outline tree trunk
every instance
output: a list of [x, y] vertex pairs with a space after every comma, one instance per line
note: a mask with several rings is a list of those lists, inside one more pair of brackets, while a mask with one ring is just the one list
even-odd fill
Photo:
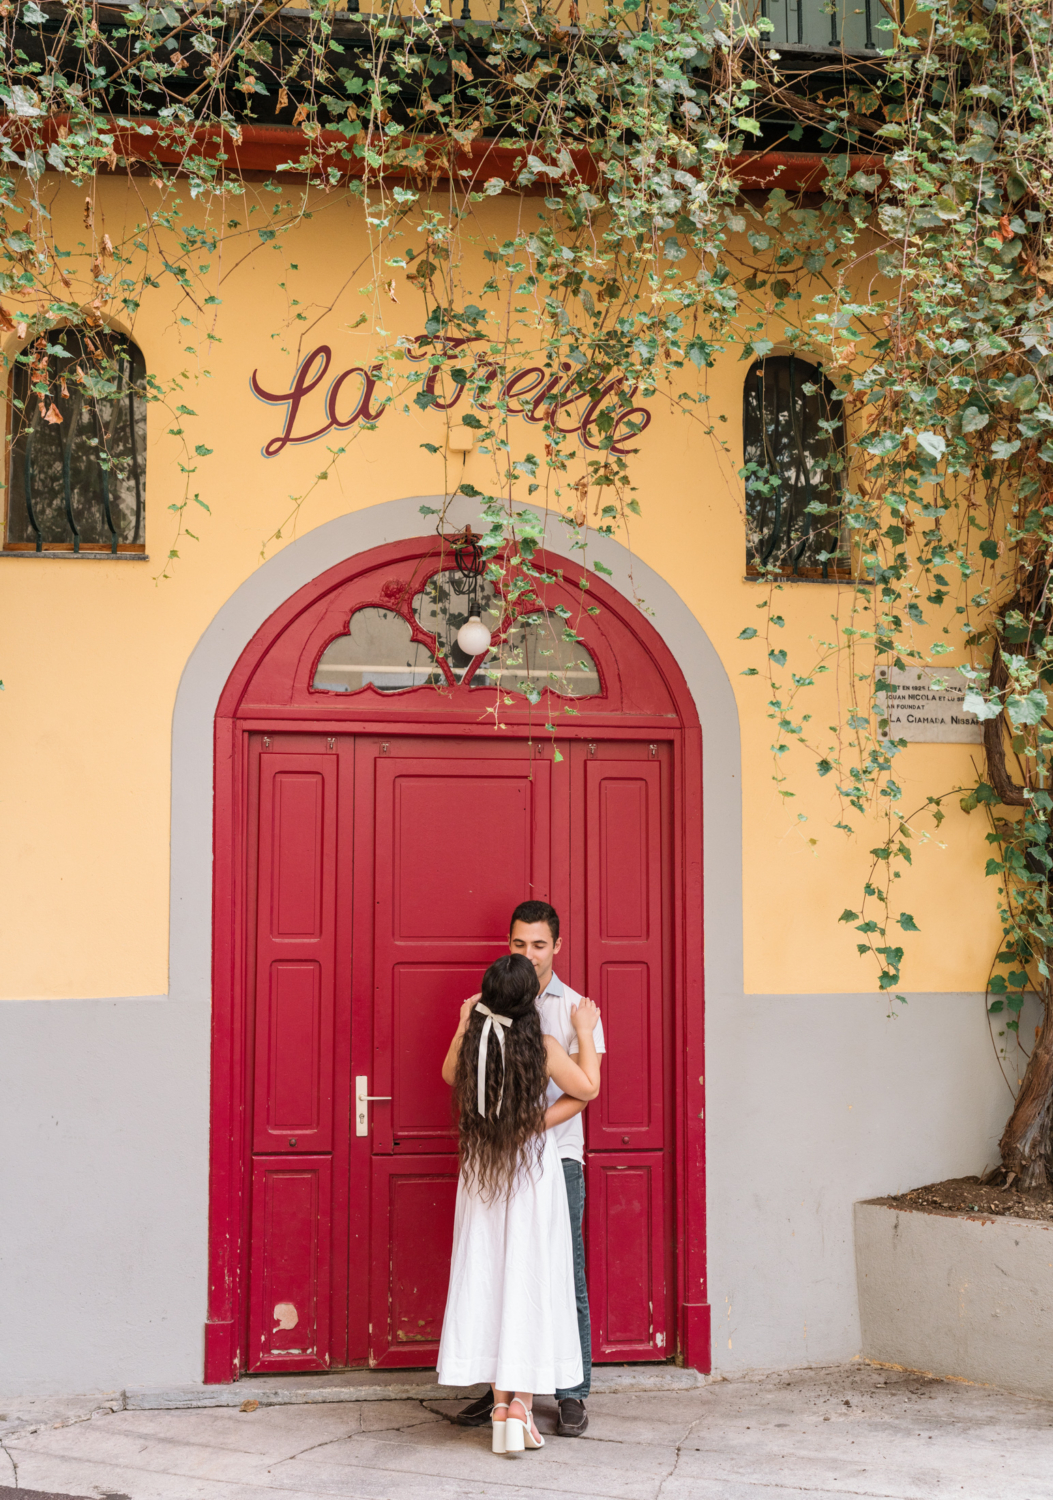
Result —
[[[1029, 802], [1024, 788], [1013, 781], [1007, 769], [1004, 737], [1005, 729], [1005, 713], [984, 722], [983, 731], [989, 782], [1003, 804], [1009, 806], [1024, 807]], [[996, 641], [993, 648], [989, 680], [991, 688], [1004, 689], [1008, 681], [1008, 674], [999, 645]]]
[[1000, 1142], [1003, 1167], [1009, 1173], [1016, 1173], [1019, 1180], [1013, 1185], [1025, 1190], [1047, 1186], [1051, 1156], [1053, 1113], [1053, 1005], [1047, 1000], [1044, 1005], [1043, 1018], [1015, 1105]]

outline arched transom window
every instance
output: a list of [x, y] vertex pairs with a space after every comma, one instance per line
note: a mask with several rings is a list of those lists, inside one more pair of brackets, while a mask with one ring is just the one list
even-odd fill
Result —
[[509, 610], [493, 585], [482, 579], [474, 596], [482, 620], [492, 634], [492, 648], [476, 657], [466, 656], [457, 643], [457, 632], [467, 619], [468, 604], [457, 572], [443, 569], [387, 607], [365, 604], [350, 615], [347, 632], [330, 641], [318, 660], [311, 685], [315, 691], [350, 693], [370, 686], [384, 694], [426, 685], [443, 687], [459, 684], [523, 696], [536, 704], [547, 691], [562, 697], [592, 697], [604, 691], [596, 663], [574, 627], [568, 607], [545, 608], [534, 598], [521, 610]]

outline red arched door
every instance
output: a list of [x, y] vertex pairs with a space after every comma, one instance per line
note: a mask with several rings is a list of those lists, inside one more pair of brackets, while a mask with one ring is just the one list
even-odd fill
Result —
[[595, 1360], [666, 1360], [694, 1336], [693, 1362], [709, 1365], [700, 1338], [701, 1275], [701, 1106], [688, 1127], [684, 1089], [701, 1088], [700, 955], [685, 846], [697, 767], [697, 728], [683, 720], [687, 696], [672, 660], [627, 603], [557, 558], [541, 558], [545, 580], [523, 580], [487, 601], [500, 652], [469, 662], [451, 646], [465, 601], [454, 593], [450, 543], [431, 537], [342, 563], [286, 604], [255, 637], [231, 678], [217, 717], [216, 935], [212, 1291], [207, 1379], [264, 1371], [434, 1365], [445, 1297], [457, 1167], [455, 1122], [439, 1068], [462, 1001], [506, 944], [509, 912], [523, 898], [549, 899], [562, 914], [564, 942], [556, 973], [601, 1004], [608, 1045], [601, 1096], [586, 1112], [587, 1251]]

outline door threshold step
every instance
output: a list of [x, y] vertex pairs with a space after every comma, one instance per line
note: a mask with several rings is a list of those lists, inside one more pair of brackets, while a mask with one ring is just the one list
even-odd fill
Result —
[[[433, 1371], [370, 1370], [337, 1372], [315, 1376], [249, 1376], [233, 1384], [128, 1388], [123, 1394], [123, 1405], [126, 1410], [151, 1410], [205, 1408], [240, 1408], [245, 1402], [254, 1401], [261, 1407], [270, 1406], [389, 1400], [467, 1400], [484, 1393], [484, 1384], [458, 1387], [439, 1386]], [[670, 1366], [631, 1366], [593, 1367], [592, 1395], [638, 1394], [697, 1390], [707, 1383], [707, 1377], [696, 1370]]]

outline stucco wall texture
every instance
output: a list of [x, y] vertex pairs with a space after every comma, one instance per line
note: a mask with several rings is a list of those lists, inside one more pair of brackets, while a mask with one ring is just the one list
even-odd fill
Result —
[[[147, 294], [133, 330], [151, 370], [182, 387], [173, 398], [199, 414], [182, 422], [189, 442], [213, 449], [192, 478], [212, 516], [191, 505], [198, 542], [182, 539], [168, 579], [158, 583], [184, 495], [174, 417], [160, 402], [148, 408], [147, 562], [1, 557], [0, 629], [6, 642], [0, 776], [8, 857], [0, 874], [0, 996], [21, 999], [164, 993], [168, 987], [168, 845], [172, 714], [181, 674], [195, 645], [226, 600], [259, 568], [265, 539], [268, 557], [328, 520], [405, 496], [442, 494], [466, 479], [484, 491], [493, 486], [492, 460], [446, 453], [444, 415], [397, 403], [370, 433], [357, 428], [265, 458], [260, 449], [280, 428], [284, 410], [257, 401], [248, 384], [254, 369], [271, 390], [287, 390], [299, 358], [321, 342], [332, 346], [334, 371], [368, 363], [374, 337], [350, 326], [371, 307], [348, 272], [367, 251], [360, 211], [319, 198], [313, 219], [267, 247], [256, 242], [251, 199], [272, 200], [251, 187], [230, 213], [248, 226], [215, 256], [218, 343], [180, 327], [175, 290]], [[744, 580], [745, 536], [740, 468], [742, 385], [747, 367], [731, 351], [703, 376], [707, 405], [679, 414], [658, 394], [633, 467], [642, 514], [620, 540], [682, 599], [724, 665], [742, 726], [744, 987], [755, 993], [866, 991], [875, 981], [839, 913], [857, 904], [883, 826], [862, 821], [854, 838], [832, 829], [839, 816], [833, 777], [817, 778], [809, 754], [797, 746], [777, 767], [790, 800], [775, 786], [766, 678], [740, 675], [765, 659], [760, 644], [736, 639], [745, 626], [762, 626], [766, 586]], [[993, 893], [983, 877], [985, 823], [961, 813], [952, 797], [937, 841], [918, 851], [896, 897], [922, 930], [911, 938], [905, 984], [924, 991], [982, 988], [997, 938]], [[786, 626], [773, 632], [802, 672], [859, 599], [843, 586], [787, 584], [774, 600]], [[970, 746], [917, 744], [898, 762], [906, 812], [970, 776]], [[117, 237], [151, 207], [151, 185], [100, 179], [97, 219]], [[831, 672], [796, 705], [820, 727], [843, 722], [845, 683]], [[381, 299], [388, 334], [421, 333], [424, 312], [402, 281], [397, 303]], [[59, 194], [53, 205], [56, 241], [82, 238], [80, 198]], [[513, 203], [497, 198], [476, 206], [480, 232], [512, 230]], [[540, 430], [512, 417], [513, 458], [538, 448]], [[349, 449], [325, 483], [313, 482], [338, 441]], [[459, 272], [470, 287], [476, 272], [469, 243]], [[294, 520], [290, 496], [307, 494]], [[553, 525], [553, 550], [561, 550], [561, 527]]]

